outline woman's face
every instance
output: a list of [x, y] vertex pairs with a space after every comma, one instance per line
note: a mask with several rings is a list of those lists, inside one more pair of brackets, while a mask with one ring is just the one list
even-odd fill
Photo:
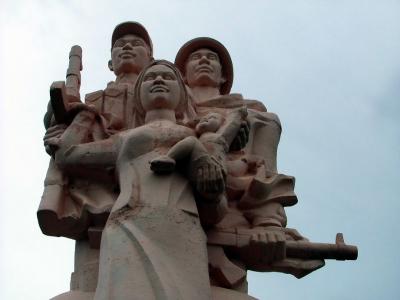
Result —
[[151, 110], [160, 109], [168, 109], [175, 110], [179, 104], [180, 98], [180, 86], [177, 77], [172, 69], [165, 65], [155, 65], [147, 69], [143, 77], [143, 80], [140, 87], [140, 97], [143, 108], [146, 112]]

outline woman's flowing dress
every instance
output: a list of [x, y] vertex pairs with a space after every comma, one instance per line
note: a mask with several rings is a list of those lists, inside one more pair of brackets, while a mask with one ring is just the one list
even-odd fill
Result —
[[[99, 277], [95, 300], [158, 299], [211, 299], [207, 261], [206, 237], [201, 227], [191, 185], [186, 178], [177, 172], [166, 175], [157, 175], [150, 170], [148, 162], [169, 148], [174, 139], [181, 139], [180, 135], [187, 135], [176, 125], [168, 129], [162, 128], [158, 130], [145, 125], [134, 129], [122, 136], [120, 154], [117, 162], [121, 191], [102, 234]], [[141, 153], [130, 154], [130, 149], [135, 146], [143, 148]]]

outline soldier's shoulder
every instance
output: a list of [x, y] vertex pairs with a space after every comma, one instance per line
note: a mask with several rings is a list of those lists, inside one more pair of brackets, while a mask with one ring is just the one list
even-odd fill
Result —
[[103, 94], [103, 90], [97, 90], [97, 91], [89, 93], [85, 95], [85, 103], [90, 104], [92, 104], [96, 102], [100, 99], [102, 98]]
[[262, 112], [267, 112], [267, 108], [266, 107], [261, 101], [252, 99], [243, 99], [243, 101], [247, 108], [255, 110]]
[[277, 114], [271, 112], [267, 112], [268, 116], [269, 119], [273, 121], [279, 125], [279, 127], [281, 127], [281, 123], [279, 118]]
[[279, 118], [277, 114], [268, 111], [264, 103], [258, 100], [254, 100], [246, 99], [244, 101], [246, 105], [246, 106], [249, 110], [249, 114], [256, 114], [260, 117], [266, 121], [271, 121], [275, 123], [280, 127], [281, 127], [281, 123]]
[[124, 94], [126, 90], [130, 90], [133, 88], [129, 88], [129, 85], [125, 84], [120, 84], [114, 81], [112, 81], [108, 83], [106, 89], [103, 91], [105, 96], [113, 98], [116, 98], [121, 96], [121, 94]]

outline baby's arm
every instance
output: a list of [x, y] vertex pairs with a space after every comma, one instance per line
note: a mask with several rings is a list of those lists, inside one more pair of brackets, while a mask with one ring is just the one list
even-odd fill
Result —
[[233, 141], [237, 135], [242, 123], [246, 118], [247, 116], [247, 112], [246, 108], [242, 107], [243, 108], [236, 109], [229, 113], [225, 121], [221, 127], [217, 130], [218, 139], [223, 141], [229, 149], [230, 146]]

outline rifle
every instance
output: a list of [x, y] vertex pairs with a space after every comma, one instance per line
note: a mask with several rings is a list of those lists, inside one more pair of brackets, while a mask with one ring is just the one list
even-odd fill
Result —
[[[356, 246], [350, 245], [346, 245], [342, 233], [337, 233], [335, 244], [323, 243], [314, 243], [302, 240], [294, 241], [285, 241], [286, 249], [285, 257], [289, 258], [310, 259], [325, 259], [348, 260], [356, 260], [358, 255], [358, 250]], [[214, 229], [207, 232], [208, 244], [213, 245], [233, 247], [239, 248], [248, 247], [250, 243], [251, 237], [254, 232], [250, 229], [236, 229], [218, 230]]]
[[82, 69], [82, 48], [78, 45], [74, 45], [76, 46], [72, 46], [69, 55], [69, 63], [68, 68], [66, 74], [66, 81], [56, 81], [51, 84], [50, 91], [50, 101], [54, 116], [55, 119], [58, 124], [61, 124], [70, 122], [70, 118], [68, 114], [70, 103], [80, 103], [80, 93], [79, 93], [81, 81], [81, 76], [80, 72]]

